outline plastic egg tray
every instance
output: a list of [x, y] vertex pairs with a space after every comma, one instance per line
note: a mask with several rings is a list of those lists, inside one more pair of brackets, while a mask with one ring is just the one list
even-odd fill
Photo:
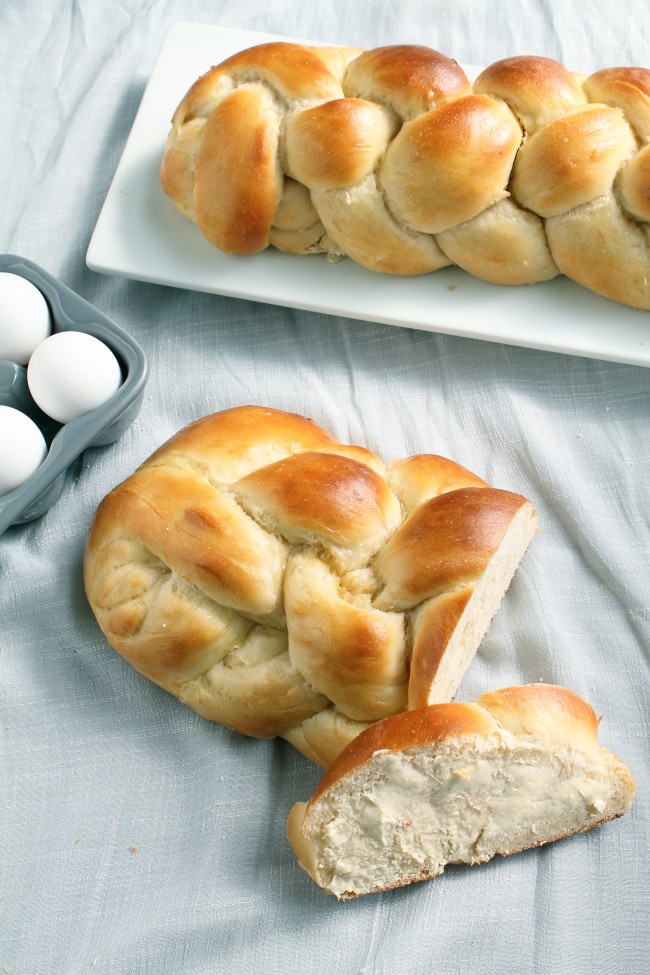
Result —
[[0, 256], [0, 270], [23, 276], [42, 292], [50, 308], [53, 332], [68, 330], [86, 332], [106, 344], [118, 358], [124, 380], [116, 393], [102, 406], [65, 424], [60, 424], [46, 416], [33, 401], [28, 388], [26, 368], [12, 361], [0, 360], [0, 404], [13, 407], [27, 414], [40, 427], [48, 446], [48, 453], [37, 471], [18, 487], [0, 498], [0, 534], [10, 526], [25, 523], [41, 516], [57, 501], [63, 491], [66, 471], [86, 448], [106, 445], [118, 440], [139, 414], [148, 373], [148, 364], [143, 350], [128, 334], [93, 306], [34, 263], [21, 257], [7, 254]]

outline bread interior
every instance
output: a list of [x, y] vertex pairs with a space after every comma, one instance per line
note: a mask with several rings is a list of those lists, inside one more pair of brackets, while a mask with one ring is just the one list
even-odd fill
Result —
[[290, 839], [300, 830], [300, 841], [294, 843], [302, 865], [323, 888], [341, 899], [400, 886], [439, 875], [447, 864], [476, 864], [583, 831], [624, 813], [632, 799], [624, 768], [606, 748], [584, 751], [500, 732], [485, 738], [470, 736], [425, 747], [376, 752], [371, 761], [343, 777], [308, 806], [299, 803], [288, 826]]

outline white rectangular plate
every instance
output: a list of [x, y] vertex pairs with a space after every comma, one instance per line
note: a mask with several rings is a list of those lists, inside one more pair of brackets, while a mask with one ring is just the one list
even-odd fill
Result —
[[[180, 22], [169, 30], [147, 85], [130, 134], [87, 251], [87, 264], [93, 270], [128, 278], [370, 321], [650, 367], [650, 314], [623, 306], [594, 295], [562, 277], [541, 284], [511, 288], [484, 283], [455, 267], [408, 279], [370, 272], [348, 260], [331, 263], [323, 255], [291, 256], [270, 248], [257, 255], [242, 257], [222, 254], [204, 240], [196, 226], [181, 215], [163, 193], [159, 181], [159, 168], [172, 114], [184, 94], [199, 75], [232, 54], [251, 45], [284, 38], [262, 33]], [[479, 69], [463, 66], [471, 77]]]

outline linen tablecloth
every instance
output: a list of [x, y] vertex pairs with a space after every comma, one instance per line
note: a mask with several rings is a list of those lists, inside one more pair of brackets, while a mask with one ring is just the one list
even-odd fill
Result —
[[[130, 332], [145, 350], [152, 368], [140, 416], [116, 444], [87, 450], [67, 473], [62, 497], [42, 518], [0, 536], [0, 971], [17, 975], [202, 975], [256, 973], [488, 975], [642, 975], [650, 970], [649, 833], [648, 828], [650, 373], [647, 369], [267, 305], [100, 275], [85, 267], [86, 250], [163, 39], [175, 21], [205, 23], [366, 47], [398, 42], [427, 44], [462, 62], [481, 65], [514, 54], [544, 54], [584, 73], [612, 64], [650, 65], [650, 20], [647, 0], [488, 3], [483, 0], [323, 3], [174, 0], [121, 2], [6, 0], [0, 6], [1, 250], [34, 260]], [[297, 866], [283, 831], [292, 802], [309, 797], [321, 772], [284, 742], [249, 740], [205, 721], [132, 670], [106, 645], [84, 597], [80, 565], [87, 531], [99, 500], [177, 429], [209, 412], [246, 402], [307, 414], [344, 441], [366, 445], [386, 459], [426, 451], [450, 456], [490, 482], [534, 499], [542, 525], [457, 695], [463, 701], [505, 684], [544, 681], [568, 685], [602, 714], [599, 738], [629, 765], [639, 785], [635, 803], [625, 818], [567, 841], [478, 867], [450, 868], [435, 881], [342, 904], [323, 894]]]

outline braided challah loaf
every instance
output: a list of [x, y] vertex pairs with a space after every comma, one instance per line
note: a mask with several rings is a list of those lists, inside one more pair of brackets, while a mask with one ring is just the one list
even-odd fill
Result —
[[296, 254], [319, 253], [349, 257], [370, 270], [405, 275], [421, 274], [454, 264], [487, 281], [510, 285], [545, 281], [561, 273], [597, 293], [640, 309], [650, 309], [650, 71], [639, 68], [608, 68], [583, 79], [549, 58], [511, 57], [484, 69], [472, 86], [458, 63], [424, 46], [391, 46], [364, 51], [356, 48], [311, 47], [277, 41], [242, 51], [206, 73], [193, 85], [176, 110], [161, 166], [161, 184], [170, 198], [212, 244], [227, 253], [250, 254], [271, 246]]
[[230, 409], [201, 419], [174, 436], [101, 502], [89, 535], [83, 566], [88, 600], [109, 643], [139, 671], [205, 716], [245, 734], [258, 737], [283, 736], [319, 765], [328, 766], [348, 742], [370, 723], [406, 709], [452, 698], [538, 526], [534, 507], [523, 496], [494, 488], [455, 463], [438, 456], [422, 455], [387, 463], [361, 447], [343, 445], [311, 421], [294, 414], [253, 406]]
[[309, 802], [295, 804], [287, 821], [287, 834], [301, 865], [322, 888], [342, 900], [438, 876], [451, 863], [480, 863], [585, 831], [624, 814], [633, 801], [636, 786], [628, 768], [598, 742], [598, 720], [591, 706], [567, 688], [543, 684], [504, 688], [481, 696], [475, 703], [440, 704], [382, 720], [356, 738], [324, 776]]

